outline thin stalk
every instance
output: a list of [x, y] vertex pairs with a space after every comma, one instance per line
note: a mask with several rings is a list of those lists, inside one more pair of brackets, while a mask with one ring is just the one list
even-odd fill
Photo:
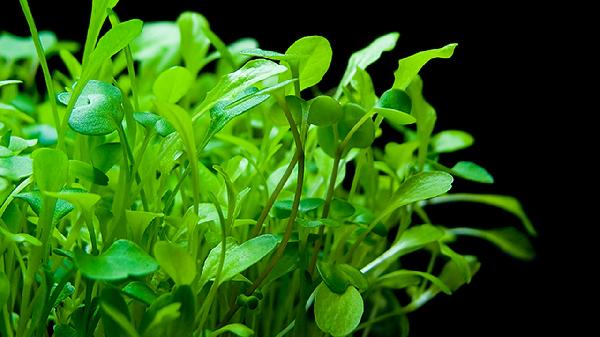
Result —
[[215, 279], [203, 304], [196, 319], [198, 322], [199, 330], [203, 331], [204, 324], [211, 306], [213, 302], [221, 280], [222, 272], [225, 260], [226, 252], [227, 222], [232, 222], [233, 218], [230, 216], [233, 212], [229, 210], [233, 208], [234, 205], [228, 205], [228, 214], [228, 219], [226, 220], [223, 214], [223, 212], [217, 199], [211, 192], [209, 195], [217, 211], [221, 229], [221, 250]]
[[58, 115], [58, 110], [54, 93], [55, 93], [52, 79], [46, 59], [44, 50], [40, 40], [37, 28], [28, 4], [28, 0], [19, 0], [22, 10], [28, 24], [36, 51], [42, 70], [45, 84], [48, 94], [53, 117], [55, 123], [55, 127], [57, 128], [62, 124]]
[[[247, 297], [252, 295], [260, 286], [271, 272], [277, 263], [281, 258], [290, 239], [292, 234], [295, 221], [298, 214], [299, 205], [302, 193], [304, 177], [305, 160], [304, 155], [304, 149], [301, 137], [297, 125], [294, 120], [289, 108], [283, 99], [279, 98], [279, 102], [285, 114], [287, 120], [290, 125], [296, 147], [296, 155], [298, 158], [298, 174], [296, 187], [291, 212], [282, 241], [279, 245], [270, 262], [259, 276], [246, 292]], [[222, 325], [227, 324], [240, 307], [235, 303], [225, 316]]]
[[[340, 160], [345, 150], [351, 139], [361, 126], [375, 114], [375, 110], [362, 116], [361, 118], [351, 129], [336, 149], [333, 166], [325, 202], [323, 208], [322, 218], [327, 218], [329, 214], [330, 206], [332, 200], [338, 173]], [[309, 272], [313, 275], [318, 257], [318, 253], [320, 250], [323, 243], [324, 225], [320, 225], [318, 235], [319, 237], [315, 245], [315, 247], [309, 268]]]
[[298, 161], [298, 156], [294, 155], [291, 162], [290, 162], [285, 171], [262, 211], [253, 230], [252, 237], [254, 237], [260, 234], [263, 225], [271, 209], [280, 193], [283, 189], [287, 181], [292, 173], [295, 166]]

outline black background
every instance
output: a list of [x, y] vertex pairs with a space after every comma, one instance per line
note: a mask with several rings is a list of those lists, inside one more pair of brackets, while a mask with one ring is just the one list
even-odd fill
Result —
[[[540, 232], [534, 241], [539, 256], [532, 262], [526, 263], [513, 260], [484, 244], [469, 242], [458, 252], [482, 254], [482, 268], [471, 284], [450, 297], [442, 296], [411, 316], [411, 336], [533, 336], [570, 331], [569, 335], [576, 335], [577, 324], [566, 324], [577, 310], [567, 299], [572, 296], [587, 296], [585, 276], [568, 276], [577, 270], [576, 263], [562, 254], [570, 244], [566, 228], [574, 228], [574, 218], [566, 215], [568, 208], [561, 192], [569, 180], [564, 178], [582, 164], [571, 155], [573, 139], [585, 136], [571, 132], [577, 113], [570, 110], [575, 98], [565, 92], [565, 71], [562, 54], [574, 35], [567, 34], [566, 9], [543, 6], [528, 8], [517, 4], [487, 2], [483, 4], [442, 6], [432, 3], [423, 3], [417, 6], [400, 1], [363, 1], [355, 5], [345, 2], [274, 2], [184, 1], [174, 0], [162, 2], [122, 0], [115, 9], [122, 19], [140, 18], [146, 21], [175, 19], [182, 10], [197, 10], [208, 18], [214, 31], [226, 42], [248, 36], [257, 38], [262, 48], [282, 52], [295, 40], [306, 35], [322, 35], [330, 40], [334, 51], [333, 64], [321, 87], [328, 88], [336, 85], [352, 52], [362, 48], [378, 36], [395, 30], [401, 33], [396, 50], [385, 55], [382, 60], [369, 68], [379, 93], [391, 86], [398, 58], [426, 49], [437, 48], [451, 42], [459, 43], [452, 60], [435, 60], [424, 68], [425, 95], [438, 111], [438, 130], [452, 128], [465, 130], [474, 135], [476, 142], [472, 148], [443, 158], [446, 164], [451, 165], [458, 160], [473, 160], [487, 168], [496, 177], [496, 185], [482, 187], [457, 181], [456, 190], [517, 195]], [[52, 8], [41, 1], [31, 1], [31, 8], [40, 30], [53, 30], [62, 38], [83, 42], [89, 16], [88, 1], [57, 1]], [[485, 227], [519, 224], [514, 218], [487, 208], [463, 207], [440, 210], [443, 215], [433, 216], [433, 220], [450, 226], [475, 225]], [[29, 33], [16, 0], [4, 2], [0, 18], [0, 29], [23, 35]]]

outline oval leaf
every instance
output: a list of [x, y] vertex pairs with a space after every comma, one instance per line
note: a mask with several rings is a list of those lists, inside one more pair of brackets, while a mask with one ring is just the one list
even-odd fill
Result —
[[74, 260], [81, 273], [89, 279], [110, 281], [124, 279], [131, 276], [143, 276], [151, 273], [157, 270], [159, 266], [149, 255], [138, 246], [132, 242], [127, 240], [117, 240], [103, 253], [97, 256], [90, 255], [79, 249], [74, 250]]
[[329, 96], [318, 96], [310, 101], [308, 116], [308, 123], [320, 126], [332, 125], [340, 119], [342, 115], [342, 109], [338, 101]]
[[438, 153], [445, 153], [452, 152], [467, 148], [471, 146], [474, 142], [474, 138], [469, 134], [463, 131], [457, 130], [447, 130], [439, 133], [433, 136], [431, 140], [432, 151]]
[[286, 61], [292, 67], [297, 67], [300, 90], [311, 87], [320, 82], [322, 78], [329, 68], [332, 57], [332, 50], [329, 42], [326, 38], [319, 36], [306, 36], [294, 42], [286, 51]]
[[163, 71], [156, 79], [153, 86], [153, 93], [158, 99], [169, 103], [175, 103], [181, 99], [189, 90], [194, 80], [193, 76], [189, 70], [183, 67], [175, 66]]
[[[226, 281], [255, 264], [272, 251], [276, 247], [279, 240], [275, 235], [265, 234], [249, 240], [239, 245], [234, 245], [226, 250], [225, 259], [221, 276], [221, 282]], [[220, 244], [211, 250], [204, 264], [200, 281], [201, 286], [216, 276], [221, 248]]]

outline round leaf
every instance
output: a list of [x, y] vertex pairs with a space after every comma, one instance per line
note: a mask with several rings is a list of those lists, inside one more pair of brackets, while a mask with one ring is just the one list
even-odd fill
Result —
[[194, 79], [193, 76], [188, 69], [180, 66], [174, 66], [162, 72], [155, 81], [153, 87], [153, 92], [158, 99], [170, 103], [175, 103], [181, 99], [189, 90]]
[[364, 306], [362, 298], [358, 290], [353, 287], [348, 287], [344, 293], [340, 295], [333, 292], [324, 284], [320, 284], [315, 291], [315, 305], [314, 310], [316, 323], [323, 332], [331, 334], [334, 337], [350, 335], [359, 324], [364, 310]]
[[339, 120], [342, 114], [342, 109], [338, 101], [329, 96], [319, 96], [310, 101], [308, 117], [308, 123], [320, 126], [324, 126], [333, 124]]
[[326, 38], [319, 36], [307, 36], [298, 40], [291, 45], [285, 53], [287, 62], [292, 66], [297, 66], [300, 90], [311, 87], [320, 82], [322, 78], [329, 68], [332, 57], [332, 52], [330, 44]]
[[[345, 137], [359, 120], [367, 113], [363, 108], [358, 105], [353, 103], [350, 103], [343, 106], [343, 113], [342, 118], [338, 123], [338, 132], [341, 140]], [[351, 138], [348, 144], [348, 148], [368, 148], [372, 143], [375, 136], [375, 127], [373, 122], [370, 118], [365, 123], [361, 125]]]
[[74, 253], [74, 260], [81, 273], [89, 279], [110, 281], [113, 280], [121, 280], [131, 276], [143, 276], [152, 273], [158, 269], [158, 264], [144, 251], [138, 246], [132, 242], [127, 240], [117, 240], [102, 254], [97, 256], [87, 254], [80, 249], [76, 249]]
[[84, 88], [80, 96], [78, 97], [73, 110], [69, 118], [69, 124], [72, 129], [79, 133], [87, 135], [102, 135], [110, 133], [116, 130], [123, 117], [123, 109], [121, 103], [122, 99], [122, 95], [120, 90], [114, 86], [105, 82], [94, 80], [90, 80]]

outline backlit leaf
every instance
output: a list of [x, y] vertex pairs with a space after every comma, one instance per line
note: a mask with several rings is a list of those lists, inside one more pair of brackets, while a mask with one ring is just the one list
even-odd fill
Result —
[[320, 284], [315, 291], [315, 305], [314, 309], [315, 319], [318, 326], [323, 332], [331, 334], [334, 337], [339, 337], [351, 334], [360, 322], [364, 309], [363, 299], [357, 289], [353, 287], [348, 287], [342, 295], [333, 292], [324, 284]]

